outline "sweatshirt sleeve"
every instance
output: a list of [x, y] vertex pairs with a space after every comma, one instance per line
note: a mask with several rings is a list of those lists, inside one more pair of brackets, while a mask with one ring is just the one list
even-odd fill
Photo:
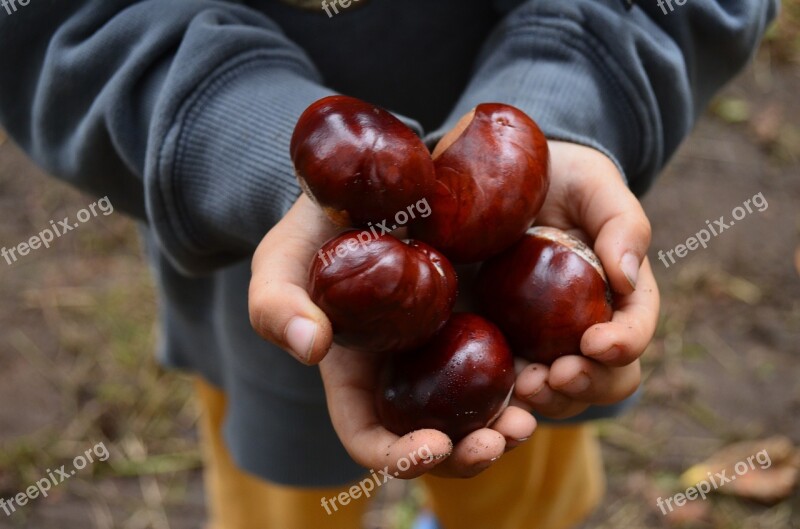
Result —
[[753, 53], [778, 8], [778, 0], [649, 0], [636, 3], [630, 11], [621, 0], [528, 0], [508, 14], [482, 50], [473, 78], [444, 125], [426, 140], [432, 144], [456, 123], [457, 119], [479, 103], [493, 100], [517, 106], [531, 116], [549, 138], [579, 143], [601, 150], [617, 163], [635, 194], [643, 193], [686, 135], [715, 92], [741, 69]]
[[9, 15], [0, 15], [3, 51], [0, 55], [0, 122], [14, 140], [44, 169], [95, 195], [108, 195], [114, 206], [147, 221], [157, 236], [161, 249], [178, 269], [187, 274], [201, 274], [248, 256], [269, 228], [280, 219], [299, 194], [288, 154], [288, 145], [295, 121], [311, 102], [333, 92], [322, 85], [320, 76], [307, 55], [284, 35], [274, 22], [252, 9], [235, 2], [213, 0], [174, 1], [152, 0], [57, 1], [37, 0]]

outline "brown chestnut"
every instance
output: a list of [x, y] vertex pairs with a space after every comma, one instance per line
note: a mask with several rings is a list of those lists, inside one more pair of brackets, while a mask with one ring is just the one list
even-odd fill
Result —
[[376, 391], [376, 409], [381, 423], [389, 430], [398, 435], [425, 428], [432, 428], [443, 432], [456, 442], [472, 432], [490, 425], [507, 405], [515, 379], [513, 359], [508, 344], [499, 329], [492, 323], [477, 315], [466, 313], [455, 313], [436, 336], [421, 348], [403, 355], [389, 357], [383, 367], [379, 385]]
[[544, 202], [549, 186], [549, 152], [546, 139], [534, 121], [521, 111], [512, 106], [496, 103], [477, 105], [471, 120], [462, 133], [434, 159], [438, 185], [428, 199], [432, 213], [426, 218], [419, 219], [410, 225], [410, 234], [413, 238], [427, 242], [441, 251], [454, 262], [463, 263], [481, 261], [503, 250], [520, 238], [531, 225]]
[[610, 321], [613, 311], [611, 294], [605, 273], [598, 258], [586, 244], [562, 230], [548, 227], [536, 227], [529, 230], [521, 240], [504, 252], [485, 262], [482, 266], [476, 282], [476, 294], [483, 314], [499, 326], [507, 337], [515, 354], [534, 362], [549, 364], [562, 355], [579, 355], [581, 336], [592, 325]]
[[450, 316], [457, 294], [457, 279], [453, 267], [443, 255], [426, 244], [414, 241], [403, 242], [390, 235], [375, 232], [351, 230], [331, 239], [321, 247], [310, 268], [310, 297], [331, 320], [335, 342], [353, 349], [381, 353], [400, 352], [421, 346], [442, 327]]
[[427, 195], [435, 184], [434, 166], [429, 151], [418, 136], [400, 120], [385, 110], [360, 100], [345, 96], [337, 95], [320, 99], [306, 109], [297, 122], [290, 144], [290, 154], [301, 186], [308, 196], [322, 208], [333, 222], [342, 226], [365, 226], [370, 222], [374, 223], [390, 218]]

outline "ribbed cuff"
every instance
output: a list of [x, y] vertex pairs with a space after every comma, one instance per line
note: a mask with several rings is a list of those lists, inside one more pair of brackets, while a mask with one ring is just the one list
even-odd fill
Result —
[[[150, 215], [162, 249], [174, 265], [183, 273], [199, 275], [248, 257], [269, 229], [283, 217], [300, 193], [289, 154], [290, 139], [297, 119], [311, 103], [334, 92], [297, 71], [295, 66], [257, 53], [250, 53], [229, 62], [220, 68], [183, 103], [161, 146], [156, 174], [148, 179], [147, 196]], [[420, 135], [421, 129], [418, 123], [402, 116], [397, 116]]]
[[289, 143], [294, 126], [299, 116], [310, 103], [333, 92], [287, 65], [258, 53], [250, 53], [230, 61], [207, 79], [182, 105], [162, 143], [156, 173], [149, 178], [147, 194], [150, 215], [162, 249], [178, 269], [187, 274], [202, 274], [248, 256], [268, 230], [286, 213], [300, 193], [289, 155]]

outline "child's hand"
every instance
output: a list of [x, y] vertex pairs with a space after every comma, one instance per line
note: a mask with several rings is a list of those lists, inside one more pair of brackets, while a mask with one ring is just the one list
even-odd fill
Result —
[[307, 365], [317, 365], [327, 353], [332, 343], [332, 328], [327, 316], [313, 303], [308, 294], [308, 273], [311, 262], [322, 244], [341, 230], [332, 224], [324, 213], [302, 193], [289, 212], [267, 234], [257, 248], [252, 261], [252, 276], [248, 295], [251, 324], [261, 336], [291, 353], [295, 358]]
[[582, 356], [571, 355], [559, 358], [548, 369], [546, 365], [518, 363], [519, 374], [516, 385], [515, 394], [521, 406], [529, 405], [532, 410], [549, 417], [562, 418], [578, 414], [592, 404], [610, 404], [620, 401], [634, 392], [640, 383], [639, 357], [653, 337], [659, 310], [659, 292], [648, 261], [645, 256], [650, 240], [650, 225], [639, 202], [626, 186], [618, 170], [611, 160], [597, 150], [574, 144], [551, 141], [551, 186], [545, 204], [535, 223], [567, 230], [588, 242], [594, 241], [593, 248], [601, 260], [616, 296], [615, 311], [611, 322], [593, 326], [584, 333], [581, 343]]
[[[569, 231], [591, 245], [601, 260], [616, 296], [615, 311], [611, 322], [594, 326], [586, 331], [581, 341], [581, 350], [585, 356], [571, 355], [559, 358], [551, 367], [517, 360], [518, 375], [513, 404], [552, 418], [566, 418], [580, 413], [591, 404], [610, 404], [620, 401], [634, 392], [640, 383], [639, 357], [653, 337], [659, 309], [659, 293], [646, 254], [650, 241], [650, 224], [639, 202], [626, 186], [619, 171], [610, 159], [595, 149], [567, 142], [550, 141], [551, 185], [543, 207], [535, 224], [555, 227]], [[434, 158], [457, 139], [473, 118], [470, 111], [439, 142], [433, 153]], [[467, 269], [459, 271], [462, 295], [464, 290]]]
[[[616, 296], [615, 311], [611, 322], [593, 326], [584, 333], [581, 343], [582, 356], [572, 355], [561, 357], [549, 367], [517, 359], [518, 376], [512, 403], [552, 418], [566, 418], [582, 412], [591, 404], [611, 404], [622, 400], [636, 390], [640, 381], [639, 357], [651, 340], [655, 331], [659, 309], [659, 292], [646, 255], [651, 235], [649, 222], [639, 202], [628, 188], [614, 163], [605, 155], [594, 149], [576, 144], [550, 140], [551, 185], [544, 205], [535, 223], [567, 230], [590, 244], [600, 259]], [[473, 118], [470, 111], [439, 142], [434, 151], [434, 157], [455, 141]], [[462, 289], [466, 279], [468, 269], [458, 271]]]
[[[594, 246], [605, 267], [614, 290], [620, 294], [612, 322], [593, 327], [585, 333], [581, 348], [588, 358], [576, 356], [561, 357], [551, 368], [540, 365], [521, 366], [513, 403], [491, 427], [475, 431], [451, 449], [449, 438], [437, 430], [422, 430], [398, 437], [379, 425], [373, 402], [378, 366], [376, 357], [333, 346], [330, 321], [307, 295], [307, 268], [321, 244], [338, 231], [312, 202], [302, 195], [286, 216], [267, 234], [254, 255], [249, 296], [251, 322], [260, 335], [284, 348], [306, 364], [320, 363], [331, 419], [339, 437], [354, 460], [368, 468], [387, 470], [409, 479], [434, 468], [436, 474], [467, 477], [483, 471], [494, 460], [532, 434], [536, 423], [527, 408], [555, 418], [577, 414], [592, 403], [613, 403], [632, 393], [639, 384], [639, 356], [653, 336], [658, 310], [658, 292], [648, 263], [638, 267], [649, 243], [649, 225], [639, 203], [628, 190], [612, 162], [598, 151], [572, 144], [551, 142], [552, 176], [551, 190], [537, 223], [563, 228], [596, 241]], [[401, 471], [395, 467], [398, 461], [414, 453], [433, 454], [433, 458]], [[585, 374], [590, 384], [583, 389], [569, 387], [580, 374]], [[635, 292], [625, 273], [637, 284]]]
[[428, 460], [399, 473], [400, 477], [411, 478], [429, 471], [436, 475], [450, 477], [471, 477], [490, 467], [492, 462], [531, 436], [537, 424], [531, 413], [516, 406], [509, 406], [490, 427], [474, 431], [453, 447], [448, 437], [442, 432], [432, 429], [419, 430], [399, 437], [381, 426], [376, 415], [374, 403], [375, 388], [377, 384], [380, 359], [374, 355], [355, 352], [335, 345], [320, 365], [332, 422], [347, 451], [355, 461], [368, 468], [380, 469], [388, 465], [391, 472], [399, 471], [395, 467], [398, 460], [427, 446], [422, 452], [434, 454]]
[[[374, 392], [378, 377], [379, 357], [332, 345], [331, 322], [311, 300], [306, 292], [308, 267], [322, 243], [338, 231], [309, 199], [302, 195], [286, 216], [267, 234], [254, 255], [249, 296], [251, 322], [260, 335], [286, 349], [305, 364], [320, 364], [331, 419], [341, 441], [353, 459], [361, 465], [378, 471], [388, 466], [388, 474], [398, 473], [398, 477], [412, 478], [436, 467], [435, 474], [464, 477], [475, 475], [489, 466], [492, 461], [530, 436], [535, 429], [536, 421], [530, 413], [514, 406], [507, 408], [491, 428], [485, 428], [472, 433], [453, 448], [447, 435], [435, 430], [422, 430], [399, 437], [381, 426], [376, 415], [374, 404]], [[410, 454], [431, 456], [401, 472], [395, 465]]]

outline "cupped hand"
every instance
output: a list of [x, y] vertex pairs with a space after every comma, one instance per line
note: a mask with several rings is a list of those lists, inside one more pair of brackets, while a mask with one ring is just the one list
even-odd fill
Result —
[[613, 318], [610, 322], [592, 326], [584, 334], [581, 341], [582, 356], [570, 355], [559, 358], [550, 367], [518, 360], [518, 376], [515, 391], [518, 405], [552, 418], [564, 418], [576, 415], [592, 404], [611, 404], [621, 401], [636, 390], [640, 382], [640, 357], [654, 335], [659, 311], [659, 292], [646, 253], [650, 240], [650, 224], [638, 200], [629, 190], [616, 166], [607, 156], [592, 148], [566, 142], [550, 141], [551, 171], [550, 191], [535, 224], [565, 229], [590, 244], [600, 259], [607, 274], [615, 298]]
[[[591, 243], [603, 263], [616, 297], [613, 321], [591, 327], [584, 335], [580, 347], [585, 356], [564, 356], [549, 366], [518, 361], [518, 375], [513, 402], [490, 427], [475, 431], [454, 446], [444, 433], [430, 429], [397, 436], [381, 426], [375, 411], [374, 394], [380, 365], [378, 357], [332, 345], [331, 322], [308, 296], [308, 266], [322, 244], [339, 231], [309, 199], [302, 195], [284, 218], [267, 234], [254, 255], [249, 296], [251, 324], [260, 335], [283, 348], [307, 365], [319, 364], [332, 423], [348, 453], [360, 464], [396, 477], [411, 478], [430, 471], [443, 476], [468, 477], [483, 471], [504, 453], [530, 437], [537, 424], [530, 411], [557, 418], [578, 414], [591, 404], [609, 404], [623, 399], [635, 391], [640, 381], [639, 358], [654, 334], [660, 297], [645, 254], [650, 240], [650, 226], [637, 199], [630, 193], [615, 165], [599, 151], [574, 144], [551, 141], [551, 189], [536, 223], [568, 230]], [[455, 139], [469, 120], [469, 115], [442, 139], [434, 155]], [[409, 466], [398, 464], [410, 460], [417, 461]]]
[[[640, 382], [640, 357], [654, 336], [659, 310], [659, 292], [646, 254], [651, 238], [650, 224], [639, 201], [628, 188], [621, 174], [612, 160], [596, 149], [568, 142], [549, 141], [551, 178], [549, 191], [535, 224], [563, 229], [582, 239], [595, 250], [607, 274], [615, 299], [612, 321], [592, 326], [584, 334], [581, 341], [582, 356], [570, 355], [559, 358], [550, 366], [517, 360], [518, 375], [512, 404], [551, 418], [567, 418], [578, 414], [593, 404], [610, 404], [618, 402], [635, 392]], [[471, 121], [474, 112], [469, 112], [439, 141], [434, 151], [434, 157], [454, 142]], [[464, 279], [475, 267], [459, 270], [460, 279]], [[461, 280], [462, 293], [469, 295], [463, 288], [468, 282]]]
[[431, 470], [439, 476], [468, 477], [481, 472], [504, 453], [529, 437], [535, 429], [536, 421], [529, 412], [514, 406], [508, 407], [490, 427], [473, 432], [454, 446], [444, 433], [430, 428], [399, 436], [385, 429], [378, 420], [374, 403], [374, 395], [380, 364], [380, 357], [333, 345], [331, 324], [325, 315], [311, 300], [307, 291], [309, 265], [323, 243], [339, 231], [311, 201], [303, 194], [280, 222], [265, 237], [254, 254], [249, 295], [250, 318], [254, 328], [261, 336], [283, 348], [306, 365], [319, 364], [332, 423], [346, 450], [358, 464], [395, 477], [412, 478]]

